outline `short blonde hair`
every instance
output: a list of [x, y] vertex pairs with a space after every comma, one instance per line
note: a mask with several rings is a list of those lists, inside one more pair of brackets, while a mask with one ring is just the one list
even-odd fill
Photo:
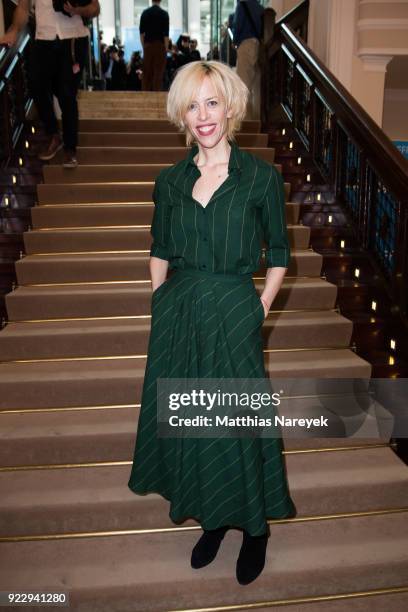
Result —
[[194, 141], [194, 136], [185, 125], [184, 118], [192, 99], [205, 77], [209, 77], [219, 96], [224, 100], [227, 111], [232, 113], [231, 118], [227, 118], [227, 138], [233, 141], [235, 132], [239, 130], [241, 123], [245, 116], [249, 92], [248, 88], [238, 75], [226, 64], [215, 60], [205, 61], [192, 61], [178, 69], [167, 96], [167, 114], [170, 121], [178, 127], [180, 131], [185, 131], [187, 147]]

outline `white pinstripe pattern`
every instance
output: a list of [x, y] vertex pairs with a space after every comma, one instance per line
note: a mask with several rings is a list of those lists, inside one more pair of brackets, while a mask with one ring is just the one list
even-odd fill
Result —
[[235, 187], [233, 194], [228, 207], [227, 220], [226, 236], [225, 245], [224, 266], [224, 270], [223, 268], [224, 273], [226, 272], [227, 268], [227, 261], [228, 241], [229, 229], [230, 219], [230, 215], [231, 207], [238, 187], [238, 183]]
[[242, 256], [243, 235], [244, 225], [245, 213], [248, 202], [254, 186], [257, 173], [258, 169], [258, 166], [255, 166], [255, 171], [252, 182], [250, 192], [249, 190], [245, 204], [243, 213], [243, 217], [241, 225], [240, 251], [239, 257], [241, 260]]
[[[175, 274], [152, 299], [152, 323], [135, 454], [129, 486], [135, 492], [158, 492], [171, 501], [170, 516], [174, 520], [186, 517], [189, 508], [204, 525], [214, 528], [232, 521], [257, 536], [266, 530], [266, 513], [287, 515], [293, 505], [288, 492], [282, 460], [282, 450], [277, 440], [219, 438], [211, 439], [157, 438], [156, 385], [159, 378], [210, 376], [265, 377], [265, 370], [258, 314], [253, 308], [254, 287], [252, 283], [229, 286], [216, 278], [179, 276]], [[157, 237], [158, 253], [163, 257], [167, 253], [171, 268], [173, 256], [177, 267], [197, 267], [205, 261], [212, 272], [236, 273], [238, 264], [240, 273], [255, 271], [260, 258], [262, 234], [266, 230], [270, 252], [288, 255], [283, 215], [284, 197], [274, 168], [233, 146], [227, 179], [214, 192], [205, 208], [191, 196], [197, 168], [183, 161], [161, 172], [155, 184], [155, 214], [152, 226], [153, 245]], [[204, 230], [210, 238], [206, 246], [200, 249], [199, 235]], [[233, 212], [236, 202], [243, 216], [239, 221]]]

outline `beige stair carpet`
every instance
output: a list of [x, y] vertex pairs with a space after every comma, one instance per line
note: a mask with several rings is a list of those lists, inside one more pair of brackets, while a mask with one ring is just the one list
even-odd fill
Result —
[[[290, 612], [405, 611], [408, 607], [408, 469], [394, 453], [387, 438], [311, 438], [284, 441], [290, 487], [298, 509], [298, 518], [273, 523], [265, 570], [258, 580], [242, 589], [233, 576], [241, 539], [237, 531], [230, 531], [215, 562], [197, 573], [189, 567], [189, 555], [200, 531], [193, 519], [178, 528], [168, 519], [168, 503], [157, 495], [134, 496], [127, 487], [139, 411], [150, 322], [150, 285], [148, 268], [153, 183], [159, 170], [187, 155], [183, 139], [165, 119], [166, 93], [80, 92], [80, 167], [65, 172], [58, 158], [44, 168], [44, 184], [38, 185], [38, 205], [32, 209], [32, 229], [24, 234], [26, 254], [16, 264], [18, 286], [5, 297], [9, 322], [0, 333], [0, 486], [3, 502], [0, 509], [0, 589], [47, 588], [69, 590], [72, 610], [86, 612], [164, 611], [201, 608], [278, 610], [284, 605]], [[290, 184], [286, 184], [286, 207], [292, 258], [283, 286], [263, 327], [266, 370], [272, 377], [370, 377], [372, 366], [349, 349], [353, 324], [336, 309], [337, 287], [320, 277], [322, 257], [310, 247], [310, 228], [299, 224], [300, 206], [291, 201]], [[242, 146], [273, 164], [276, 157], [257, 121], [245, 121], [238, 138]], [[264, 267], [253, 276], [259, 291], [263, 285]]]

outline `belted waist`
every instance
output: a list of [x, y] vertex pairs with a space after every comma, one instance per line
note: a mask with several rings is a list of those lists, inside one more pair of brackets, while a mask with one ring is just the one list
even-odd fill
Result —
[[219, 281], [224, 282], [241, 284], [252, 280], [252, 272], [247, 273], [243, 274], [227, 274], [223, 273], [213, 272], [191, 268], [183, 268], [181, 269], [175, 269], [173, 273], [179, 277], [184, 276], [198, 277], [211, 279], [213, 282]]

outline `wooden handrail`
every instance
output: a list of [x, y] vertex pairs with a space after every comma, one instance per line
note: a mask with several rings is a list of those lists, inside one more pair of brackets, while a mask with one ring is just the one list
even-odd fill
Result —
[[[335, 198], [349, 209], [352, 226], [361, 247], [372, 255], [389, 291], [390, 297], [404, 318], [408, 321], [408, 252], [406, 243], [408, 234], [408, 162], [384, 132], [308, 46], [305, 37], [308, 2], [304, 1], [276, 23], [272, 36], [265, 48], [262, 78], [262, 125], [266, 130], [276, 116], [277, 107], [283, 110], [322, 176], [321, 180], [331, 187]], [[300, 36], [293, 29], [300, 31]]]
[[324, 96], [335, 114], [356, 142], [363, 150], [377, 172], [384, 173], [384, 169], [391, 174], [394, 190], [398, 191], [399, 197], [406, 198], [408, 193], [408, 162], [384, 132], [334, 75], [321, 61], [316, 55], [286, 23], [281, 23], [279, 27], [281, 40], [295, 57], [308, 72], [312, 79], [314, 84]]
[[[275, 32], [277, 31], [282, 24], [287, 24], [295, 31], [298, 27], [302, 27], [304, 32], [304, 39], [307, 40], [307, 25], [309, 6], [309, 0], [303, 0], [278, 19], [275, 24]], [[267, 50], [274, 45], [275, 33], [274, 35], [268, 40], [265, 43]]]
[[1, 165], [7, 165], [22, 130], [27, 113], [31, 104], [31, 99], [28, 89], [26, 59], [29, 41], [31, 37], [27, 29], [20, 33], [16, 44], [9, 48], [4, 46], [0, 46], [0, 131], [1, 135], [0, 150], [0, 161]]
[[0, 79], [6, 78], [6, 72], [11, 63], [16, 55], [20, 54], [21, 55], [24, 51], [26, 46], [30, 39], [30, 35], [26, 28], [25, 30], [20, 33], [16, 44], [10, 47], [3, 45], [0, 46]]

